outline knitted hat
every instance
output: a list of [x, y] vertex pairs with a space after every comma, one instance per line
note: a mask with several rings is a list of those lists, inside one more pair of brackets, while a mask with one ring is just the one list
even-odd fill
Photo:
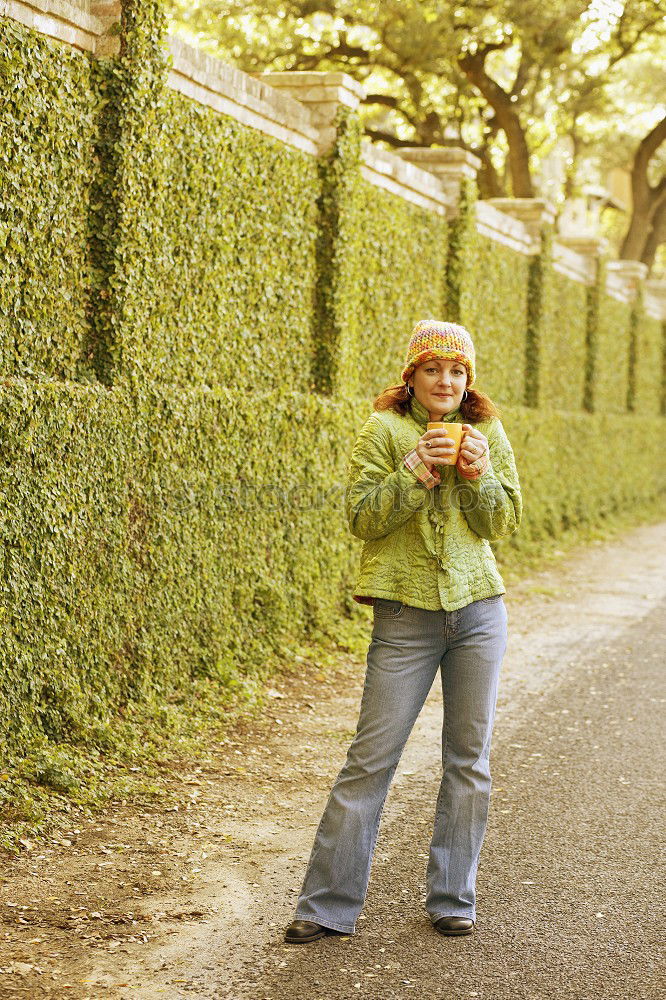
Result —
[[475, 352], [472, 340], [468, 331], [460, 325], [432, 320], [422, 320], [417, 323], [412, 333], [408, 348], [405, 367], [401, 376], [403, 382], [407, 383], [416, 367], [426, 361], [434, 359], [458, 360], [466, 366], [468, 376], [467, 387], [471, 386], [475, 379]]

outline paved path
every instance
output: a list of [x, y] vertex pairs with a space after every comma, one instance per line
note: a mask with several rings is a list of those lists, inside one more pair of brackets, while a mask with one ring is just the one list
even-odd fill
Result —
[[666, 879], [660, 849], [664, 828], [664, 737], [666, 602], [660, 602], [646, 617], [621, 632], [612, 643], [581, 659], [566, 681], [524, 707], [520, 721], [498, 725], [493, 753], [494, 798], [478, 879], [478, 930], [474, 937], [447, 940], [433, 933], [421, 910], [426, 855], [437, 775], [418, 775], [393, 800], [391, 820], [384, 827], [360, 931], [345, 942], [331, 937], [298, 950], [283, 948], [281, 964], [259, 982], [256, 998], [390, 998], [414, 995], [439, 1000], [569, 998], [580, 1000], [657, 1000], [665, 995], [666, 969], [664, 962]]
[[471, 938], [445, 939], [433, 932], [422, 908], [427, 851], [439, 774], [438, 758], [442, 708], [437, 681], [407, 747], [385, 811], [363, 917], [353, 938], [330, 938], [302, 947], [273, 944], [273, 955], [255, 987], [245, 990], [238, 979], [215, 996], [279, 1000], [345, 1000], [359, 995], [376, 1000], [417, 995], [438, 1000], [538, 1000], [556, 997], [580, 1000], [657, 1000], [666, 996], [664, 959], [666, 879], [658, 845], [666, 824], [664, 728], [666, 644], [666, 529], [643, 527], [621, 542], [593, 547], [570, 557], [564, 565], [525, 582], [508, 596], [510, 634], [492, 751], [493, 799], [477, 884], [478, 931]]

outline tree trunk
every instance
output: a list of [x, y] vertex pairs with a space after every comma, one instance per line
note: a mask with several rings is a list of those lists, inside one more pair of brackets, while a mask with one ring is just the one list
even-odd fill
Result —
[[651, 186], [648, 179], [648, 169], [651, 158], [666, 138], [666, 117], [664, 117], [640, 143], [635, 155], [631, 173], [631, 178], [633, 209], [631, 220], [620, 251], [620, 259], [642, 260], [653, 225], [654, 217], [666, 196], [666, 176], [655, 187]]
[[529, 163], [529, 151], [525, 134], [517, 112], [509, 94], [500, 87], [485, 71], [485, 52], [464, 55], [459, 61], [460, 68], [469, 80], [481, 93], [493, 109], [497, 123], [505, 134], [509, 149], [508, 157], [512, 191], [513, 196], [519, 198], [534, 198], [534, 192]]
[[664, 198], [659, 207], [654, 214], [651, 228], [647, 237], [640, 260], [647, 265], [650, 271], [654, 263], [656, 252], [659, 246], [666, 243], [666, 198]]
[[473, 150], [474, 154], [478, 156], [481, 160], [481, 167], [479, 171], [477, 179], [479, 190], [479, 195], [481, 199], [486, 200], [492, 198], [506, 197], [506, 191], [491, 159], [487, 145], [482, 148]]

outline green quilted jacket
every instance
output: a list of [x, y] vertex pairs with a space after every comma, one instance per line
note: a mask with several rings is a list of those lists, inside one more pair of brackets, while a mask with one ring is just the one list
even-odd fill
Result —
[[[513, 452], [500, 419], [492, 418], [474, 425], [489, 439], [490, 462], [487, 471], [476, 480], [465, 480], [454, 466], [437, 466], [442, 482], [429, 490], [402, 461], [425, 431], [430, 414], [416, 399], [411, 399], [411, 412], [403, 416], [391, 410], [373, 412], [361, 429], [352, 451], [345, 490], [346, 515], [351, 533], [364, 541], [354, 598], [360, 603], [372, 603], [372, 598], [381, 597], [428, 610], [457, 610], [476, 600], [506, 593], [490, 543], [517, 530], [522, 516], [521, 493]], [[457, 408], [446, 415], [447, 422], [466, 422]]]

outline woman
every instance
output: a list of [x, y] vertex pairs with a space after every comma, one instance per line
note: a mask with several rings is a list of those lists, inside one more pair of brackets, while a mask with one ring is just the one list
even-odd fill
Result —
[[[351, 533], [364, 541], [355, 600], [373, 605], [374, 620], [358, 728], [319, 824], [293, 921], [284, 935], [287, 942], [306, 943], [330, 933], [353, 933], [367, 890], [371, 863], [384, 802], [401, 753], [439, 669], [443, 690], [442, 779], [437, 800], [427, 870], [426, 910], [436, 930], [445, 935], [471, 934], [476, 923], [475, 885], [478, 860], [486, 828], [491, 782], [489, 756], [500, 668], [507, 639], [507, 615], [502, 595], [506, 592], [489, 543], [517, 530], [523, 508], [513, 453], [495, 407], [486, 395], [471, 388], [475, 380], [475, 353], [470, 334], [461, 326], [429, 320], [418, 322], [411, 337], [401, 384], [387, 388], [375, 401], [375, 409], [360, 432], [352, 453], [346, 492], [346, 511]], [[462, 422], [463, 438], [454, 466], [455, 442], [441, 429], [426, 430], [428, 421]]]

